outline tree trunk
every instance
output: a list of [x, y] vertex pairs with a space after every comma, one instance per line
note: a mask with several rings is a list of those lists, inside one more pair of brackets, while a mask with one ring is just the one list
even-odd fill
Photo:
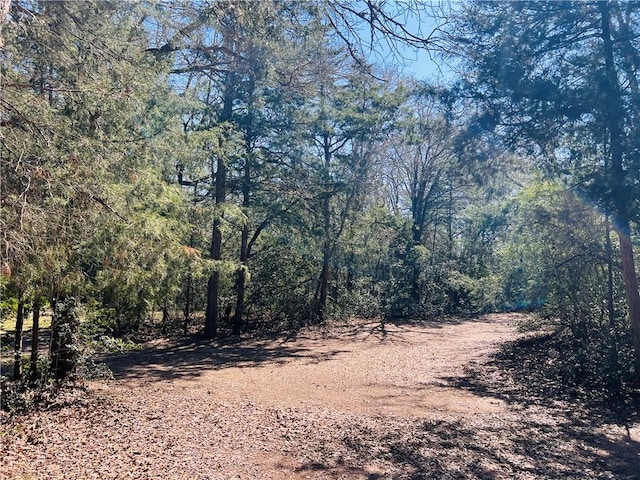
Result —
[[[240, 258], [240, 266], [237, 271], [236, 288], [236, 306], [233, 319], [232, 332], [233, 335], [239, 335], [242, 329], [245, 295], [247, 280], [249, 252], [249, 225], [248, 218], [246, 218], [241, 233]], [[245, 133], [245, 160], [242, 183], [243, 209], [245, 216], [248, 216], [249, 207], [251, 202], [251, 177], [252, 159], [251, 142], [253, 137], [253, 133], [250, 120]], [[251, 92], [255, 86], [252, 81]]]
[[[331, 192], [325, 192], [323, 196], [322, 212], [323, 220], [323, 260], [321, 273], [318, 281], [316, 309], [317, 320], [322, 323], [325, 319], [330, 277], [330, 272], [331, 252], [332, 248], [331, 241]], [[329, 135], [325, 134], [323, 142], [324, 167], [328, 176], [331, 165], [332, 155]]]
[[161, 333], [166, 334], [169, 328], [170, 320], [171, 320], [168, 306], [168, 302], [167, 298], [163, 298], [162, 310]]
[[22, 377], [22, 355], [23, 335], [24, 317], [25, 307], [23, 294], [20, 294], [18, 300], [14, 344], [14, 372], [13, 379], [18, 382]]
[[613, 281], [613, 253], [611, 239], [611, 227], [608, 214], [605, 219], [606, 235], [607, 270], [607, 301], [608, 319], [609, 329], [615, 329], [615, 311]]
[[[207, 299], [207, 305], [205, 323], [204, 336], [209, 339], [215, 338], [217, 335], [219, 312], [219, 307], [218, 303], [220, 283], [220, 273], [216, 270], [211, 274], [208, 282]], [[218, 260], [220, 259], [212, 256], [213, 259]], [[214, 233], [214, 243], [216, 236]], [[220, 237], [219, 233], [217, 236]]]
[[[219, 313], [220, 267], [216, 265], [216, 270], [212, 272], [208, 282], [207, 303], [204, 334], [206, 338], [212, 339], [217, 336]], [[221, 260], [222, 233], [221, 228], [221, 218], [218, 216], [213, 223], [213, 229], [211, 251], [211, 259], [217, 261]], [[224, 161], [218, 158], [218, 169], [216, 175], [216, 205], [221, 206], [225, 200], [225, 185], [226, 175]], [[220, 211], [217, 215], [223, 215]]]
[[607, 271], [607, 302], [609, 335], [609, 379], [610, 391], [615, 392], [619, 391], [620, 384], [618, 350], [617, 337], [615, 325], [614, 281], [613, 278], [613, 252], [611, 238], [611, 226], [608, 214], [605, 219], [606, 235]]
[[448, 208], [447, 231], [448, 240], [448, 244], [447, 248], [448, 252], [448, 259], [451, 260], [453, 259], [453, 186], [449, 183]]
[[205, 322], [204, 336], [209, 339], [215, 338], [217, 336], [218, 312], [218, 305], [217, 303], [219, 291], [219, 276], [218, 272], [213, 272], [208, 280], [207, 297], [207, 304]]
[[186, 281], [185, 304], [183, 312], [184, 313], [183, 330], [185, 336], [188, 332], [189, 322], [191, 311], [191, 300], [192, 282], [192, 278], [190, 274], [187, 277]]
[[355, 259], [355, 255], [352, 251], [348, 256], [347, 263], [347, 268], [345, 286], [346, 290], [350, 295], [354, 289], [354, 273], [355, 267], [354, 263]]
[[236, 300], [236, 306], [233, 319], [232, 331], [232, 335], [240, 335], [242, 329], [246, 284], [246, 274], [244, 268], [240, 268], [237, 270], [236, 291], [237, 295]]
[[30, 381], [34, 382], [39, 379], [38, 362], [39, 332], [40, 327], [39, 323], [42, 304], [40, 297], [36, 295], [34, 298], [33, 308], [32, 323], [31, 356], [30, 357]]
[[323, 201], [323, 232], [324, 236], [323, 247], [323, 260], [321, 272], [318, 281], [316, 308], [317, 321], [321, 322], [325, 321], [326, 309], [330, 279], [331, 245], [330, 237], [331, 233], [331, 228], [330, 193], [325, 193]]
[[52, 323], [50, 353], [50, 369], [56, 381], [62, 381], [71, 377], [77, 366], [77, 332], [79, 324], [76, 301], [75, 297], [69, 297], [55, 303], [55, 309]]
[[620, 247], [620, 253], [626, 298], [631, 326], [635, 359], [636, 376], [640, 379], [640, 295], [635, 267], [632, 242], [630, 236], [630, 231], [628, 223], [618, 232]]
[[242, 230], [241, 237], [240, 259], [241, 265], [237, 270], [236, 289], [236, 306], [233, 319], [232, 332], [233, 335], [239, 335], [242, 329], [245, 295], [247, 279], [248, 257], [248, 244], [249, 228], [248, 223], [245, 223]]
[[323, 263], [321, 273], [319, 279], [318, 297], [316, 309], [316, 314], [319, 322], [324, 322], [326, 315], [326, 306], [328, 295], [330, 276], [330, 262], [331, 258], [330, 251], [330, 245], [326, 241], [323, 248]]
[[[215, 261], [221, 261], [222, 232], [221, 228], [222, 224], [221, 220], [223, 215], [222, 207], [226, 200], [226, 165], [221, 153], [212, 164], [212, 174], [214, 175], [216, 216], [213, 223], [211, 250], [211, 259]], [[219, 306], [220, 276], [219, 265], [211, 275], [208, 282], [207, 301], [204, 336], [209, 339], [215, 338], [217, 334], [219, 314]], [[228, 72], [226, 76], [225, 92], [223, 110], [219, 118], [222, 123], [231, 121], [234, 95], [234, 76], [232, 72]], [[224, 151], [225, 139], [220, 138], [220, 151]]]
[[[189, 264], [188, 269], [188, 273], [186, 281], [185, 298], [185, 303], [183, 311], [184, 316], [183, 327], [183, 331], [185, 335], [188, 334], [189, 323], [190, 321], [193, 290], [193, 279], [191, 273], [191, 265]], [[185, 185], [192, 186], [193, 188], [192, 208], [195, 209], [198, 201], [198, 181], [183, 181], [183, 165], [178, 165], [178, 183], [181, 185]], [[189, 243], [189, 247], [193, 249], [195, 244], [194, 239], [194, 232], [192, 228]], [[192, 219], [191, 222], [193, 224]]]
[[607, 82], [603, 85], [604, 101], [602, 108], [606, 115], [610, 144], [611, 165], [608, 173], [611, 179], [610, 190], [613, 196], [612, 205], [615, 210], [614, 215], [614, 226], [619, 238], [623, 277], [627, 304], [633, 339], [636, 375], [640, 380], [640, 295], [634, 261], [628, 206], [630, 205], [629, 190], [625, 185], [626, 174], [623, 165], [623, 132], [622, 119], [624, 118], [621, 93], [616, 70], [611, 32], [610, 6], [608, 2], [603, 1], [598, 3], [601, 14], [602, 26], [602, 36], [606, 78]]

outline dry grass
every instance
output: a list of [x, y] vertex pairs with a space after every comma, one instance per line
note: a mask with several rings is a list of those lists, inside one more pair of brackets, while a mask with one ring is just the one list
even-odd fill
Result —
[[[15, 332], [16, 322], [16, 317], [13, 315], [3, 317], [0, 321], [0, 335], [12, 334]], [[40, 315], [40, 328], [45, 329], [50, 328], [52, 319], [51, 313], [44, 313]], [[32, 329], [32, 316], [28, 315], [24, 322], [23, 330], [26, 331]]]

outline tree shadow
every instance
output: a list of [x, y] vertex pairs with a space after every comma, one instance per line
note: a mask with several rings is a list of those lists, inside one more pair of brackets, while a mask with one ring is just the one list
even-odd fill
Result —
[[[515, 476], [526, 474], [539, 478], [611, 478], [640, 479], [640, 390], [630, 388], [623, 394], [609, 394], [602, 387], [589, 389], [569, 383], [558, 373], [558, 368], [550, 358], [550, 350], [557, 347], [553, 333], [537, 333], [505, 344], [486, 361], [468, 364], [462, 377], [442, 377], [442, 386], [464, 390], [479, 396], [500, 399], [512, 407], [524, 412], [522, 421], [516, 430], [495, 429], [490, 427], [485, 431], [497, 436], [504, 435], [503, 441], [511, 445], [504, 450], [521, 459], [515, 463], [506, 456], [475, 441], [466, 446], [486, 459], [506, 465]], [[544, 412], [544, 419], [539, 421], [534, 413], [528, 418], [526, 412]], [[466, 432], [476, 439], [478, 432]], [[629, 433], [634, 429], [634, 437]]]
[[533, 416], [506, 420], [497, 417], [482, 423], [447, 419], [438, 419], [401, 421], [387, 417], [381, 419], [374, 429], [355, 424], [344, 426], [342, 438], [328, 447], [318, 444], [315, 448], [319, 453], [302, 464], [298, 471], [310, 470], [323, 472], [327, 478], [344, 478], [335, 472], [360, 472], [364, 475], [368, 465], [377, 465], [384, 472], [368, 478], [421, 479], [488, 479], [511, 478], [548, 479], [639, 479], [638, 461], [640, 454], [640, 443], [631, 439], [612, 436], [596, 431], [590, 423], [577, 423], [561, 417], [554, 422]]
[[265, 365], [279, 365], [294, 361], [301, 361], [308, 364], [313, 364], [327, 361], [347, 350], [331, 350], [321, 351], [301, 346], [295, 343], [285, 343], [281, 337], [256, 340], [240, 340], [226, 339], [215, 342], [207, 341], [197, 337], [186, 337], [152, 344], [140, 350], [131, 351], [123, 354], [106, 354], [100, 358], [112, 371], [116, 379], [126, 378], [154, 381], [195, 378], [210, 370], [218, 370], [226, 368], [247, 368]]
[[[438, 335], [437, 330], [446, 326], [482, 320], [457, 317], [452, 317], [437, 321], [409, 321], [384, 324], [378, 321], [357, 322], [353, 324], [318, 326], [277, 334], [263, 335], [255, 338], [223, 337], [213, 342], [196, 335], [177, 337], [148, 342], [144, 348], [124, 353], [103, 354], [97, 359], [105, 363], [117, 378], [135, 378], [149, 380], [167, 380], [201, 376], [205, 370], [217, 370], [230, 367], [245, 368], [269, 364], [278, 365], [293, 361], [300, 361], [312, 364], [326, 361], [340, 354], [350, 351], [348, 345], [373, 339], [381, 342], [410, 343], [402, 336], [410, 334]], [[345, 346], [340, 349], [327, 349], [322, 343], [332, 339]]]
[[356, 319], [356, 320], [344, 323], [331, 323], [308, 326], [300, 329], [267, 336], [263, 335], [257, 338], [281, 338], [283, 343], [300, 341], [321, 342], [329, 340], [336, 341], [346, 344], [358, 342], [365, 342], [372, 339], [376, 339], [380, 341], [397, 341], [403, 343], [402, 335], [408, 333], [414, 334], [435, 335], [430, 329], [439, 329], [448, 325], [461, 324], [471, 320], [466, 319], [435, 321], [405, 321], [391, 322], [374, 319]]
[[[2, 354], [0, 354], [0, 375], [13, 377], [14, 371], [14, 355], [15, 331], [7, 331], [0, 334], [0, 346], [2, 349]], [[39, 336], [38, 347], [40, 358], [47, 358], [49, 352], [49, 348], [51, 331], [51, 327], [46, 327], [39, 330]], [[32, 330], [28, 329], [23, 332], [22, 350], [23, 358], [27, 358], [31, 353], [32, 345]]]
[[498, 351], [482, 363], [475, 362], [465, 366], [465, 375], [458, 377], [442, 377], [442, 385], [466, 390], [476, 395], [497, 398], [513, 405], [545, 407], [563, 411], [578, 418], [587, 417], [602, 423], [615, 423], [623, 426], [640, 422], [640, 388], [628, 385], [626, 389], [612, 392], [604, 384], [582, 385], [572, 380], [571, 369], [576, 366], [567, 364], [572, 360], [559, 358], [557, 352], [562, 351], [563, 346], [552, 331], [544, 333], [534, 333], [502, 345]]
[[[380, 320], [372, 324], [369, 330], [369, 335], [379, 338], [381, 341], [388, 340], [395, 340], [400, 338], [402, 334], [406, 333], [426, 335], [437, 335], [439, 330], [448, 327], [466, 324], [494, 322], [489, 313], [488, 315], [471, 316], [453, 315], [425, 319], [405, 318], [400, 318], [389, 320]], [[514, 322], [513, 317], [508, 322]]]
[[[384, 472], [380, 478], [412, 479], [488, 479], [511, 478], [552, 479], [611, 479], [640, 480], [640, 402], [636, 391], [625, 396], [612, 398], [598, 392], [571, 388], [559, 377], [542, 367], [545, 349], [553, 335], [544, 334], [530, 336], [505, 344], [487, 360], [469, 364], [463, 377], [443, 377], [439, 386], [463, 390], [484, 397], [499, 399], [509, 405], [506, 413], [479, 414], [471, 418], [453, 419], [447, 416], [433, 415], [427, 420], [403, 420], [380, 416], [374, 428], [353, 424], [341, 429], [342, 437], [331, 443], [332, 452], [323, 452], [320, 444], [315, 447], [319, 454], [305, 462], [301, 469], [309, 467], [322, 472], [329, 478], [342, 478], [334, 472], [355, 470], [371, 464], [382, 465]], [[345, 466], [336, 462], [335, 457], [350, 459]]]
[[[405, 334], [432, 336], [437, 335], [438, 331], [446, 327], [471, 323], [485, 323], [490, 320], [485, 316], [476, 317], [466, 316], [445, 316], [432, 319], [423, 319], [401, 318], [389, 320], [385, 319], [370, 319], [357, 321], [352, 324], [333, 324], [314, 326], [315, 330], [311, 330], [313, 338], [321, 337], [327, 339], [349, 342], [358, 340], [363, 342], [373, 339], [384, 342], [410, 343], [401, 338]], [[286, 339], [308, 339], [307, 330], [289, 332]]]

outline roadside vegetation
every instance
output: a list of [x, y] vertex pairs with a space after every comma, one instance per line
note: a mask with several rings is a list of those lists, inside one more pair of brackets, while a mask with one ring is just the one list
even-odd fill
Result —
[[[429, 2], [271, 1], [148, 2], [0, 0], [0, 183], [0, 309], [2, 409], [13, 414], [50, 407], [85, 381], [113, 377], [103, 359], [146, 352], [150, 341], [168, 341], [213, 348], [354, 321], [373, 321], [382, 335], [399, 325], [473, 318], [489, 313], [525, 312], [534, 336], [513, 340], [481, 366], [456, 380], [456, 388], [507, 398], [527, 392], [532, 403], [581, 399], [627, 412], [636, 405], [640, 382], [640, 296], [636, 272], [640, 217], [640, 4], [636, 2], [469, 2], [436, 5]], [[405, 47], [426, 50], [442, 74], [427, 79], [400, 72]], [[418, 455], [399, 447], [409, 441], [398, 431], [398, 443], [385, 456]], [[624, 413], [628, 425], [638, 418]]]

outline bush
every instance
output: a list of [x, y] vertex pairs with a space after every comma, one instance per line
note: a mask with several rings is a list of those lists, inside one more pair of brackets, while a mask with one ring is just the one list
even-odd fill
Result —
[[592, 324], [587, 331], [585, 324], [576, 332], [555, 321], [539, 317], [536, 326], [530, 322], [525, 326], [529, 333], [526, 337], [504, 345], [497, 356], [497, 363], [516, 380], [518, 385], [523, 389], [522, 396], [546, 402], [558, 398], [580, 398], [585, 401], [595, 403], [606, 403], [608, 399], [625, 397], [633, 391], [635, 383], [630, 333], [627, 329], [617, 328], [610, 332], [608, 326]]
[[0, 320], [4, 321], [8, 317], [17, 315], [18, 301], [17, 297], [9, 295], [2, 295], [2, 299], [0, 299]]
[[[499, 304], [505, 309], [528, 309], [537, 311], [556, 332], [546, 352], [548, 363], [539, 365], [559, 378], [568, 388], [587, 388], [599, 391], [617, 392], [631, 381], [633, 369], [631, 359], [630, 336], [621, 271], [614, 266], [618, 255], [615, 238], [612, 239], [612, 252], [607, 252], [607, 226], [603, 217], [583, 202], [573, 193], [556, 184], [543, 183], [529, 186], [520, 193], [513, 215], [513, 223], [508, 240], [502, 250], [500, 269], [503, 289]], [[613, 309], [609, 310], [608, 265], [610, 260], [613, 267], [612, 287]]]

